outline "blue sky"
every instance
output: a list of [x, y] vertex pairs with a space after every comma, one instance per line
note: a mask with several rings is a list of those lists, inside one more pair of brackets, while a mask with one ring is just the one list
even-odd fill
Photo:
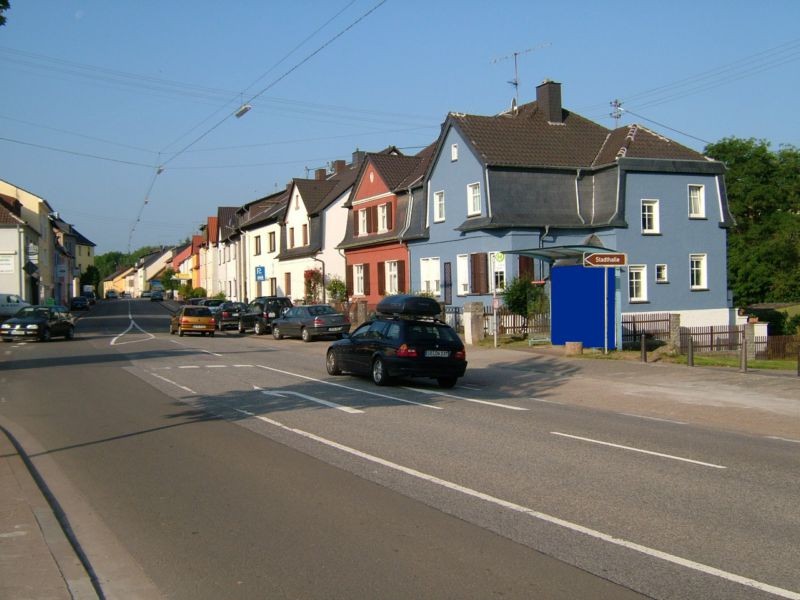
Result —
[[[610, 101], [620, 99], [626, 110], [618, 124], [639, 123], [697, 150], [726, 136], [766, 139], [777, 149], [781, 144], [800, 145], [797, 99], [800, 80], [800, 3], [796, 0], [702, 0], [587, 2], [386, 0], [278, 1], [12, 0], [5, 27], [0, 28], [0, 70], [4, 82], [0, 116], [0, 178], [44, 198], [96, 246], [99, 253], [157, 244], [173, 245], [191, 235], [220, 206], [239, 206], [283, 188], [288, 181], [361, 150], [376, 151], [393, 144], [412, 154], [435, 139], [448, 111], [490, 115], [507, 109], [514, 94], [514, 52], [517, 56], [520, 103], [533, 100], [536, 85], [546, 78], [561, 82], [564, 107], [611, 128]], [[230, 116], [243, 101], [252, 99], [253, 109], [239, 120]]]

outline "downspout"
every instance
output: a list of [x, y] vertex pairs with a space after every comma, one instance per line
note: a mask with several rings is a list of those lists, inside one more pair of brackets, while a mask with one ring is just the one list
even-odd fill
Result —
[[493, 215], [492, 208], [491, 197], [489, 183], [489, 173], [488, 166], [485, 166], [484, 170], [485, 174], [484, 176], [486, 193], [488, 217], [491, 221]]
[[582, 224], [587, 224], [581, 213], [580, 200], [580, 194], [578, 184], [582, 176], [582, 170], [579, 166], [576, 171], [575, 186], [576, 212]]
[[25, 284], [25, 272], [24, 268], [27, 255], [25, 251], [24, 230], [20, 225], [17, 225], [18, 237], [19, 257], [18, 265], [20, 277], [19, 282], [20, 297], [25, 301], [29, 301], [27, 297], [28, 296]]

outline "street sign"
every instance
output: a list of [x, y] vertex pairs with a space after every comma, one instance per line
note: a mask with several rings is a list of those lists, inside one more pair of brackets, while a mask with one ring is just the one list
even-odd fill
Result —
[[583, 261], [583, 267], [603, 267], [607, 268], [616, 267], [622, 267], [627, 265], [627, 255], [624, 253], [619, 253], [610, 252], [606, 253], [596, 253], [584, 254]]
[[257, 281], [261, 282], [266, 280], [266, 268], [263, 266], [256, 266], [255, 269], [255, 273], [256, 281]]

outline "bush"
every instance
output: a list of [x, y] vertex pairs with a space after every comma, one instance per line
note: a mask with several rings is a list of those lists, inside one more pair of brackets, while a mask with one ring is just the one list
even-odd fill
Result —
[[330, 277], [330, 279], [326, 288], [330, 302], [343, 302], [347, 300], [347, 291], [345, 282], [337, 276]]
[[548, 299], [542, 286], [531, 283], [528, 279], [517, 277], [508, 284], [503, 293], [503, 299], [506, 306], [513, 313], [526, 317], [535, 314], [547, 313], [549, 309]]

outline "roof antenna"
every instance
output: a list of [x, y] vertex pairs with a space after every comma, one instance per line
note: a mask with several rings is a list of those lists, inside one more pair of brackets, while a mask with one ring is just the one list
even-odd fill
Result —
[[624, 110], [622, 107], [623, 102], [618, 99], [615, 99], [609, 103], [612, 108], [612, 112], [609, 114], [615, 121], [615, 129], [618, 128], [620, 119]]
[[521, 51], [516, 51], [511, 54], [493, 59], [490, 63], [494, 64], [513, 57], [514, 63], [514, 78], [507, 82], [514, 87], [515, 93], [514, 100], [517, 105], [519, 101], [519, 87], [518, 64], [518, 56], [525, 54], [547, 47], [551, 45], [548, 41], [538, 45]]

